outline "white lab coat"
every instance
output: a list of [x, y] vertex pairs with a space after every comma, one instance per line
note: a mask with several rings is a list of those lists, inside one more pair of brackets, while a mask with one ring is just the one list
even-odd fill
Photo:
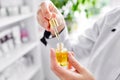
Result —
[[[92, 29], [90, 29], [86, 30], [85, 35], [80, 36], [78, 37], [78, 41], [74, 41], [69, 39], [68, 34], [66, 29], [63, 30], [60, 35], [60, 41], [62, 41], [64, 43], [65, 47], [71, 51], [72, 51], [76, 54], [77, 58], [81, 59], [87, 56], [89, 56], [88, 69], [92, 72], [96, 79], [97, 80], [120, 80], [120, 7], [117, 8], [111, 11], [102, 18], [97, 21], [94, 25]], [[55, 48], [58, 41], [56, 38], [52, 38], [47, 40], [50, 45]]]

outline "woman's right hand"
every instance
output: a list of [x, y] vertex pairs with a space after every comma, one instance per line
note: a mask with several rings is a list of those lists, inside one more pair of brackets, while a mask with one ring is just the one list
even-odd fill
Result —
[[73, 68], [73, 70], [66, 69], [60, 66], [57, 62], [55, 51], [54, 49], [51, 49], [50, 56], [51, 64], [51, 68], [56, 75], [62, 80], [95, 80], [95, 79], [91, 73], [92, 72], [90, 72], [84, 67], [74, 58], [72, 54], [75, 54], [73, 52], [69, 52], [68, 55], [68, 60], [71, 65]]
[[45, 30], [49, 31], [49, 33], [50, 31], [53, 36], [55, 35], [53, 29], [50, 28], [49, 20], [52, 18], [56, 18], [57, 21], [59, 26], [56, 28], [58, 28], [58, 32], [61, 32], [65, 26], [65, 24], [66, 26], [65, 21], [62, 15], [58, 10], [53, 4], [51, 1], [45, 1], [41, 3], [40, 6], [40, 7], [37, 14], [37, 18], [40, 25], [44, 28], [45, 28]]

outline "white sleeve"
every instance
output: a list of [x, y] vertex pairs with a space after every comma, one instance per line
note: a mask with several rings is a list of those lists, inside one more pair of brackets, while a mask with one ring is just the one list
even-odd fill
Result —
[[[60, 34], [60, 42], [63, 42], [65, 46], [69, 51], [73, 51], [74, 52], [77, 59], [79, 58], [83, 58], [90, 55], [92, 48], [93, 48], [96, 41], [100, 33], [100, 29], [102, 29], [102, 25], [103, 26], [105, 21], [105, 17], [101, 19], [96, 22], [91, 29], [86, 30], [84, 35], [79, 35], [78, 40], [76, 41], [72, 39], [70, 39], [68, 35], [67, 28], [64, 29]], [[50, 38], [52, 39], [47, 39], [48, 45], [49, 43], [52, 48], [56, 48], [56, 45], [58, 42], [57, 38]]]

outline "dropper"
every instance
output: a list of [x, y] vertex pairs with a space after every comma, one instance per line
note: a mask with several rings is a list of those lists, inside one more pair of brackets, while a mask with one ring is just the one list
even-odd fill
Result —
[[[57, 38], [59, 42], [59, 33], [57, 27], [58, 27], [58, 23], [56, 19], [55, 18], [51, 18], [53, 19], [50, 19], [49, 24], [50, 22], [50, 26], [54, 31], [56, 38], [57, 36]], [[63, 47], [63, 43], [61, 42], [57, 43], [57, 49], [60, 51], [62, 51]]]
[[51, 18], [53, 19], [50, 19], [49, 24], [50, 22], [50, 26], [54, 31], [55, 35], [59, 41], [59, 33], [57, 27], [58, 27], [58, 23], [56, 19], [55, 18]]

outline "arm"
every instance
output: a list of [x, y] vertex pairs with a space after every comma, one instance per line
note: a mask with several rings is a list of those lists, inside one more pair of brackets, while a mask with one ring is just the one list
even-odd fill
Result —
[[[104, 26], [105, 18], [102, 18], [100, 19], [94, 24], [92, 28], [86, 30], [84, 34], [85, 35], [80, 35], [79, 34], [78, 39], [76, 42], [74, 39], [70, 39], [68, 34], [66, 26], [65, 28], [60, 34], [60, 41], [64, 43], [65, 47], [70, 51], [73, 51], [76, 55], [77, 58], [80, 59], [84, 57], [89, 56], [91, 51], [94, 46], [95, 42], [96, 42], [98, 37], [99, 37], [101, 29], [102, 29], [102, 26]], [[47, 41], [50, 45], [51, 46], [54, 48], [55, 48], [58, 41], [57, 38], [50, 38], [52, 39], [47, 39]]]
[[70, 52], [69, 51], [68, 59], [71, 65], [74, 69], [75, 70], [69, 70], [64, 68], [57, 64], [57, 62], [54, 49], [51, 49], [50, 60], [51, 58], [51, 68], [56, 75], [62, 80], [95, 80], [92, 74], [78, 62], [72, 55], [74, 53]]
[[[65, 28], [66, 24], [65, 26], [65, 21], [63, 17], [53, 4], [50, 2], [51, 3], [45, 2], [41, 4], [41, 7], [39, 11], [38, 12], [38, 21], [41, 25], [43, 27], [48, 31], [51, 32], [51, 33], [54, 37], [54, 33], [53, 31], [50, 27], [49, 23], [48, 23], [51, 17], [55, 17], [57, 20], [59, 24], [58, 29], [59, 32], [61, 32], [60, 35], [60, 41], [64, 43], [65, 47], [69, 50], [75, 52], [77, 57], [81, 58], [85, 56], [88, 56], [90, 53], [92, 49], [93, 48], [96, 41], [100, 33], [100, 29], [101, 30], [104, 23], [105, 18], [102, 19], [95, 23], [92, 29], [88, 29], [84, 35], [85, 36], [80, 36], [78, 37], [78, 41], [70, 40], [68, 34], [66, 26]], [[47, 39], [47, 42], [54, 48], [56, 47], [56, 43], [58, 42], [57, 38], [53, 37], [55, 38]], [[51, 8], [53, 9], [50, 9]]]

